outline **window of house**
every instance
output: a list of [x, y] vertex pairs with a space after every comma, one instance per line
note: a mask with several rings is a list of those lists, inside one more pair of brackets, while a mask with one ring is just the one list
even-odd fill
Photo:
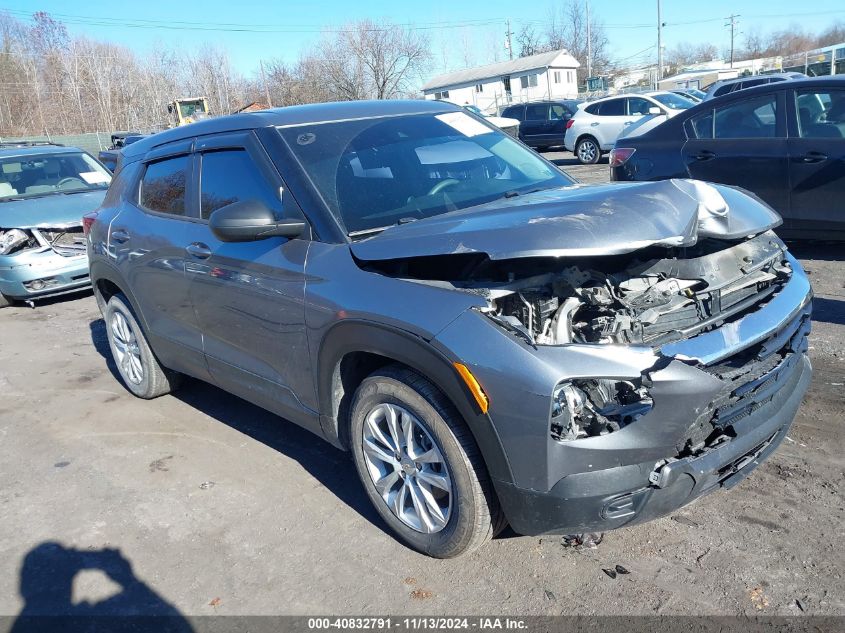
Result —
[[483, 84], [476, 84], [475, 89], [476, 93], [482, 93], [483, 91]]
[[151, 163], [147, 167], [141, 183], [140, 200], [141, 206], [152, 211], [180, 216], [186, 215], [185, 200], [187, 177], [191, 160], [188, 154]]
[[246, 200], [257, 200], [263, 202], [267, 207], [276, 211], [280, 210], [280, 202], [278, 192], [262, 176], [261, 172], [246, 150], [240, 149], [207, 152], [203, 154], [200, 176], [200, 201], [202, 218], [207, 220], [215, 210], [233, 203]]
[[525, 89], [529, 87], [535, 87], [538, 85], [537, 80], [537, 75], [525, 75], [520, 77], [520, 82], [521, 88]]
[[561, 83], [561, 72], [559, 71], [554, 71], [553, 76], [554, 83], [558, 84]]
[[449, 98], [449, 92], [447, 91], [443, 91], [439, 92], [435, 92], [434, 95], [436, 100], [440, 100]]

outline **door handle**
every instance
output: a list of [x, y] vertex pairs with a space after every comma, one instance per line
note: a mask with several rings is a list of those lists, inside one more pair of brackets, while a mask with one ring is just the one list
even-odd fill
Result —
[[820, 152], [814, 151], [810, 151], [803, 155], [800, 159], [805, 163], [814, 163], [821, 162], [827, 160], [828, 156]]
[[122, 244], [126, 242], [130, 239], [130, 235], [127, 231], [118, 229], [111, 233], [111, 240], [119, 244]]
[[186, 252], [196, 258], [201, 259], [206, 259], [211, 256], [212, 253], [210, 248], [206, 244], [199, 242], [195, 242], [190, 244], [185, 248]]
[[634, 122], [630, 121], [627, 121], [622, 125], [627, 126], [628, 126], [632, 124]]
[[716, 157], [716, 155], [714, 152], [707, 150], [703, 150], [698, 153], [691, 156], [694, 160], [701, 161], [705, 161], [710, 160]]
[[595, 127], [599, 125], [599, 122], [594, 122], [590, 124], [592, 126], [590, 127]]

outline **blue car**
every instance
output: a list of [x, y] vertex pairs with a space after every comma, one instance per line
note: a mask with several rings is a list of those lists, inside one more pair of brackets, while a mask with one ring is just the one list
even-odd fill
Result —
[[92, 156], [80, 149], [45, 143], [22, 143], [18, 144], [0, 144], [0, 309], [18, 300], [26, 301], [75, 291], [90, 284], [85, 239], [81, 216], [100, 207], [111, 180], [109, 171]]

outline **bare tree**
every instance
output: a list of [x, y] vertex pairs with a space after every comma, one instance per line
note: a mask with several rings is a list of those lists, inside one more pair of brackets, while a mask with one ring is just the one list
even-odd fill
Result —
[[522, 26], [516, 34], [516, 42], [519, 47], [519, 56], [522, 57], [533, 55], [548, 50], [554, 49], [537, 31], [533, 25], [529, 23]]

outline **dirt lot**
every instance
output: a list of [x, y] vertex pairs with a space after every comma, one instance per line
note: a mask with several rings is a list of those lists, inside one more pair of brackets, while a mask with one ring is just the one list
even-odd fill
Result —
[[[207, 384], [189, 381], [178, 394], [147, 402], [132, 398], [109, 369], [103, 323], [90, 293], [0, 313], [0, 614], [17, 615], [26, 603], [64, 606], [120, 594], [141, 596], [141, 611], [163, 613], [172, 608], [184, 614], [712, 614], [845, 614], [843, 460], [845, 397], [845, 247], [796, 245], [795, 251], [811, 274], [816, 294], [811, 350], [816, 375], [787, 442], [746, 481], [729, 493], [716, 493], [666, 519], [607, 534], [598, 549], [564, 548], [559, 537], [528, 538], [507, 533], [470, 557], [441, 562], [415, 554], [394, 540], [369, 506], [347, 456], [296, 427]], [[584, 180], [606, 178], [607, 164], [571, 170]], [[601, 569], [622, 564], [632, 573], [611, 580]], [[572, 155], [549, 154], [566, 167]]]

